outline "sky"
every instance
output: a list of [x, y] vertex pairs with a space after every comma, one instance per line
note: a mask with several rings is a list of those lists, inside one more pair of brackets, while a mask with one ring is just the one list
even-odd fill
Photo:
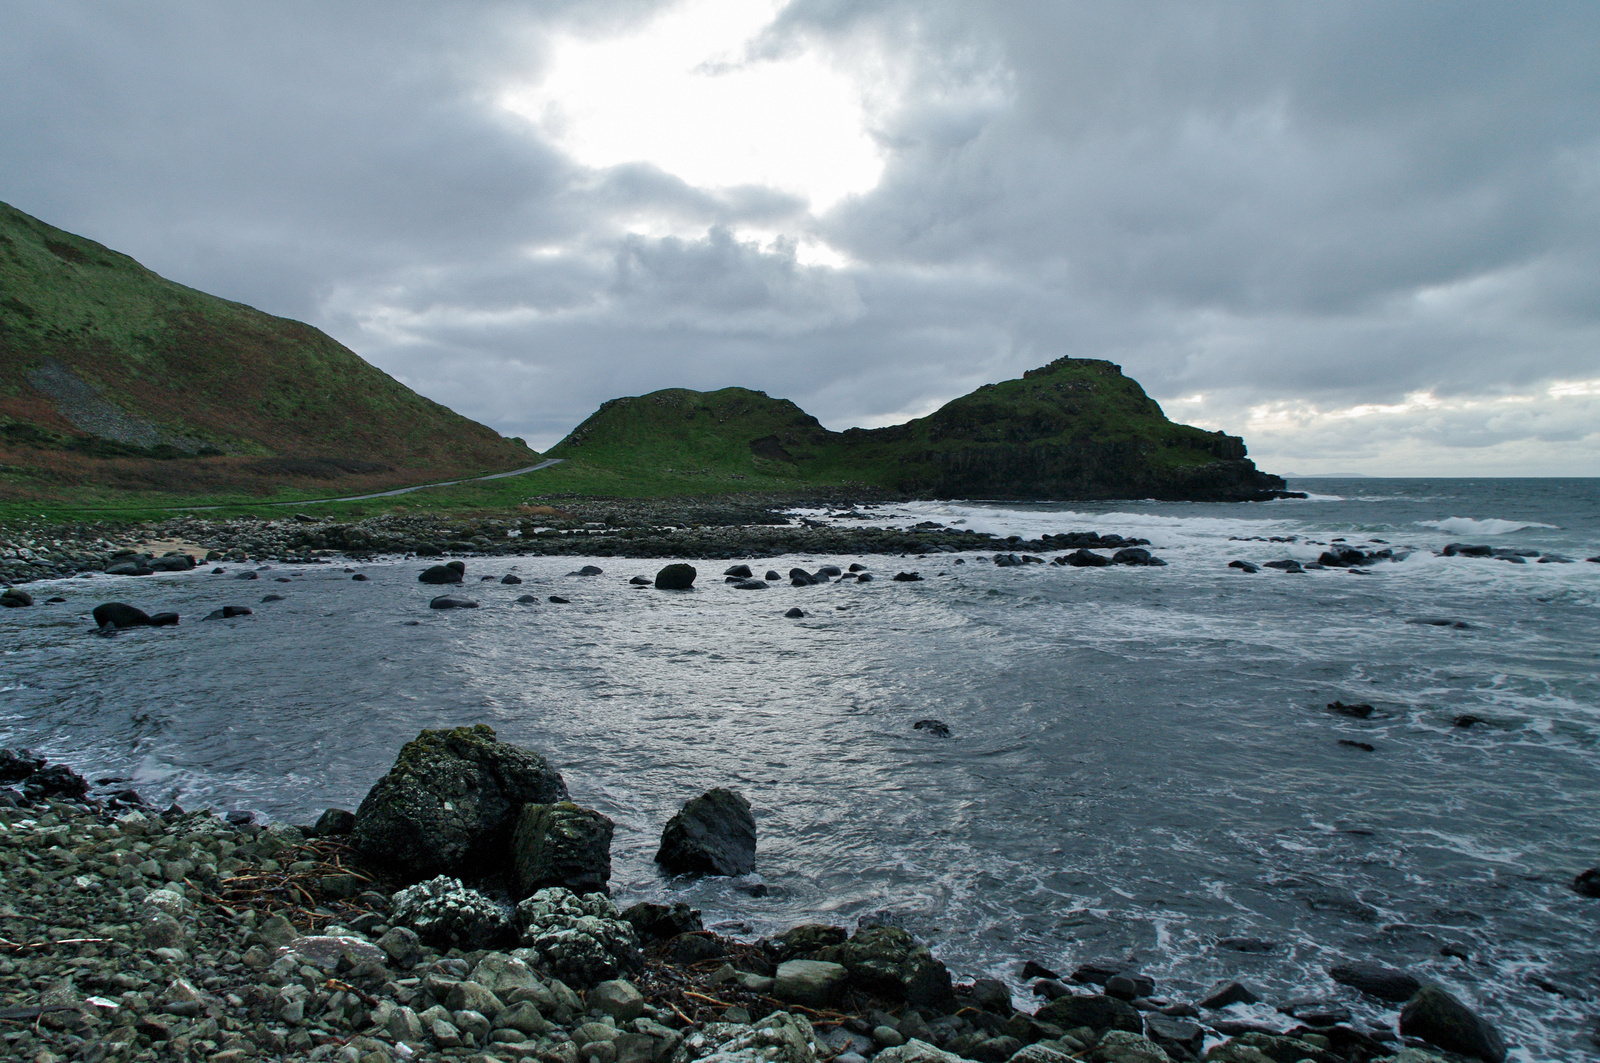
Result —
[[0, 200], [131, 255], [170, 279], [316, 325], [418, 392], [544, 450], [607, 399], [665, 388], [744, 386], [793, 400], [832, 429], [892, 425], [1064, 355], [1117, 361], [1174, 419], [1241, 435], [1267, 472], [1389, 475], [1600, 475], [1600, 4], [973, 0], [591, 0], [491, 3], [0, 0]]

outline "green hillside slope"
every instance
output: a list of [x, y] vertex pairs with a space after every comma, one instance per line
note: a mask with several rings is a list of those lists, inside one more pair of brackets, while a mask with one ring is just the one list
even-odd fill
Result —
[[169, 282], [128, 257], [0, 203], [0, 463], [0, 497], [52, 497], [89, 492], [245, 493], [378, 489], [432, 479], [509, 469], [536, 457], [529, 449], [414, 393], [317, 329]]
[[548, 453], [569, 460], [545, 482], [632, 494], [864, 485], [923, 497], [1033, 499], [1154, 498], [1192, 500], [1268, 499], [1284, 489], [1283, 479], [1257, 471], [1241, 438], [1170, 422], [1139, 385], [1109, 361], [1063, 358], [1014, 380], [984, 386], [926, 417], [888, 428], [830, 432], [792, 403], [736, 387], [707, 393], [676, 389], [609, 401]]

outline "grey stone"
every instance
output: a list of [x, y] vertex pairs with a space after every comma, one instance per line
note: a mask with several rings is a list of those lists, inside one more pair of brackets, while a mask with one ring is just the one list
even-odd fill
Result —
[[409, 968], [417, 962], [421, 954], [421, 943], [417, 934], [408, 927], [393, 927], [378, 939], [377, 944], [398, 967]]
[[1399, 1025], [1401, 1034], [1418, 1038], [1439, 1048], [1484, 1060], [1488, 1063], [1503, 1063], [1508, 1052], [1497, 1029], [1439, 986], [1430, 984], [1423, 986], [1401, 1011]]
[[642, 1017], [645, 1012], [645, 999], [638, 989], [626, 980], [618, 979], [598, 983], [587, 995], [587, 1002], [590, 1007], [610, 1016], [621, 1023]]
[[478, 1013], [492, 1018], [504, 1010], [504, 1005], [491, 990], [475, 982], [469, 980], [458, 982], [450, 989], [445, 1001], [446, 1005], [452, 1012], [469, 1011]]
[[543, 889], [518, 904], [514, 917], [523, 942], [562, 981], [584, 987], [637, 969], [643, 964], [632, 925], [621, 919], [614, 905], [603, 894], [576, 895], [562, 887]]
[[842, 964], [816, 960], [789, 960], [779, 966], [776, 974], [773, 994], [780, 1000], [812, 1007], [824, 1007], [834, 1002], [842, 992], [848, 977], [847, 969]]
[[756, 826], [749, 803], [742, 795], [726, 788], [715, 788], [689, 801], [666, 825], [655, 860], [670, 873], [701, 873], [733, 876], [749, 874], [755, 870]]
[[962, 1063], [962, 1057], [950, 1052], [944, 1051], [931, 1044], [913, 1037], [903, 1045], [884, 1049], [875, 1058], [876, 1063]]
[[1091, 1055], [1091, 1059], [1097, 1063], [1170, 1063], [1171, 1058], [1159, 1045], [1140, 1034], [1122, 1030], [1113, 1030], [1102, 1037]]

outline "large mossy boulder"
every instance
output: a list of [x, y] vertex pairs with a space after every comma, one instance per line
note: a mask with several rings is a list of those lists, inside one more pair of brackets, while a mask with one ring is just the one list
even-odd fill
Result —
[[492, 729], [482, 724], [449, 730], [425, 730], [402, 748], [391, 770], [374, 785], [356, 812], [352, 843], [363, 856], [410, 881], [491, 870], [508, 864], [512, 830], [524, 805], [562, 802], [569, 796], [562, 778], [538, 753], [499, 741]]
[[520, 900], [546, 887], [559, 886], [578, 894], [609, 893], [608, 883], [611, 872], [610, 848], [614, 827], [613, 821], [601, 814], [568, 801], [552, 804], [527, 804], [518, 818], [512, 842], [514, 898]]
[[740, 794], [724, 788], [715, 788], [687, 802], [665, 827], [655, 861], [670, 873], [708, 874], [734, 876], [748, 874], [755, 870], [756, 826], [749, 802]]
[[817, 950], [810, 958], [838, 963], [848, 971], [851, 985], [873, 995], [893, 1000], [903, 1000], [916, 1007], [943, 1013], [949, 1011], [954, 1003], [951, 977], [946, 967], [906, 930], [890, 926], [877, 926], [859, 930], [847, 941]]

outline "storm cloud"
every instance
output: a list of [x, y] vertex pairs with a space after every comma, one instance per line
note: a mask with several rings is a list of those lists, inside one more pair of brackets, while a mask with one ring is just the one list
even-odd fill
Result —
[[604, 399], [666, 387], [748, 386], [793, 399], [832, 428], [893, 423], [1062, 355], [1117, 360], [1176, 418], [1244, 435], [1260, 465], [1277, 472], [1600, 475], [1600, 11], [1591, 4], [890, 2], [687, 3], [391, 4], [73, 3], [0, 3], [0, 200], [128, 253], [171, 279], [317, 325], [420, 392], [540, 448], [554, 443]]

